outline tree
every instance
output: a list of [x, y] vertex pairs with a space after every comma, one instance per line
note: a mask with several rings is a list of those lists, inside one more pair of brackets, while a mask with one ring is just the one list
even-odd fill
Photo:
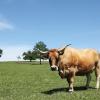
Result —
[[37, 42], [33, 49], [34, 51], [35, 49], [35, 51], [39, 49], [40, 50], [45, 51], [49, 50], [48, 49], [45, 43], [41, 41], [40, 41], [38, 42]]
[[30, 60], [31, 63], [31, 61], [36, 59], [35, 55], [33, 51], [26, 51], [28, 52], [24, 52], [23, 55], [23, 59], [26, 60]]
[[0, 58], [2, 55], [3, 51], [4, 50], [0, 49]]
[[18, 61], [22, 58], [20, 56], [17, 57]]
[[40, 65], [41, 63], [41, 59], [43, 59], [43, 56], [42, 58], [38, 50], [44, 51], [48, 51], [48, 49], [45, 43], [41, 41], [40, 41], [38, 42], [37, 42], [33, 49], [34, 53], [35, 51], [36, 58], [39, 58], [40, 60]]

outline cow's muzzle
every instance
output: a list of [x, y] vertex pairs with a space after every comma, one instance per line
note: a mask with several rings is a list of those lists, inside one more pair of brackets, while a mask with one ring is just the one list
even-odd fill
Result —
[[52, 67], [51, 65], [51, 70], [54, 71], [58, 71], [58, 66], [54, 65]]

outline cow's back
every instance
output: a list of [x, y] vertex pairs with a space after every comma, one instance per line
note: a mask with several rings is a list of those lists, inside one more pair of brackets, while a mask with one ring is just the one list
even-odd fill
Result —
[[[61, 67], [64, 67], [77, 66], [77, 69], [80, 73], [84, 71], [85, 72], [87, 72], [93, 69], [95, 67], [93, 67], [98, 60], [99, 58], [98, 52], [96, 50], [92, 49], [84, 49], [82, 50], [69, 47], [70, 48], [66, 48], [64, 54], [61, 56], [60, 61], [61, 59], [60, 63], [62, 64]], [[62, 68], [65, 69], [67, 68]]]

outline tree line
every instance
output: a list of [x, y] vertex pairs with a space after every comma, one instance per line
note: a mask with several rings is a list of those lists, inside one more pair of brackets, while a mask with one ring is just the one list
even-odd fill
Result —
[[47, 46], [44, 42], [40, 41], [36, 43], [33, 49], [33, 50], [30, 51], [30, 50], [23, 53], [22, 56], [23, 54], [23, 59], [25, 60], [29, 60], [31, 62], [33, 60], [39, 59], [40, 61], [40, 65], [41, 63], [41, 59], [45, 59], [40, 55], [39, 50], [44, 51], [48, 51], [48, 50]]
[[4, 50], [0, 49], [0, 58], [2, 55], [3, 51]]
[[[24, 60], [29, 60], [31, 62], [33, 60], [39, 59], [40, 61], [40, 65], [41, 63], [41, 59], [43, 59], [45, 58], [41, 56], [39, 52], [39, 50], [44, 51], [48, 51], [50, 49], [48, 49], [46, 44], [42, 41], [38, 41], [40, 42], [37, 42], [32, 50], [27, 51], [23, 52], [23, 54], [22, 55]], [[0, 58], [2, 56], [3, 52], [2, 48], [1, 50], [0, 48]], [[21, 59], [20, 55], [19, 57], [18, 55], [17, 59]]]

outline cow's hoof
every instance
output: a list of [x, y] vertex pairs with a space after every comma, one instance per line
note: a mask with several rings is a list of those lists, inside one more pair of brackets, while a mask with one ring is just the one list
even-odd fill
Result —
[[100, 88], [96, 87], [94, 88], [98, 90]]
[[69, 89], [69, 92], [72, 93], [73, 91], [73, 89]]

